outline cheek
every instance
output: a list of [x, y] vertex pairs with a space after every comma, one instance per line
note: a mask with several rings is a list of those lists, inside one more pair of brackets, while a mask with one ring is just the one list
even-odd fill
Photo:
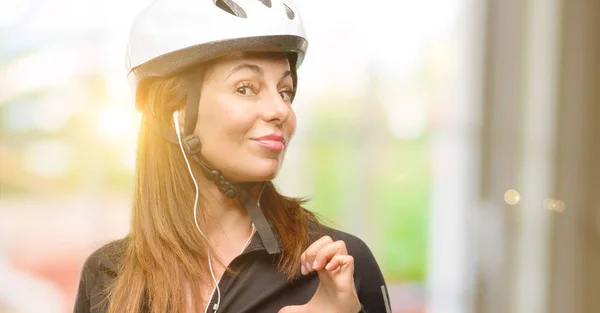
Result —
[[216, 141], [223, 145], [230, 144], [242, 140], [247, 132], [252, 128], [257, 114], [251, 110], [252, 107], [244, 104], [229, 96], [215, 97], [207, 98], [201, 104], [198, 117], [198, 123], [196, 129], [201, 137], [205, 137], [209, 141]]
[[224, 115], [223, 119], [221, 120], [224, 130], [229, 138], [234, 141], [243, 141], [251, 130], [255, 124], [258, 116], [258, 113], [253, 110], [251, 106], [246, 105], [243, 103], [233, 103], [223, 111]]
[[291, 138], [294, 134], [296, 130], [297, 125], [297, 121], [296, 116], [293, 110], [291, 110], [287, 120], [284, 126], [284, 130], [289, 137], [291, 140]]

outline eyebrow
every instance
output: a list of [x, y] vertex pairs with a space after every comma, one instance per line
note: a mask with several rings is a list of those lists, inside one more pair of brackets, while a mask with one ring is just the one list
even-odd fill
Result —
[[280, 79], [280, 81], [284, 80], [285, 78], [292, 75], [292, 72], [290, 70], [286, 70], [283, 74]]
[[231, 72], [227, 75], [226, 79], [238, 71], [242, 70], [243, 69], [249, 69], [256, 73], [257, 74], [263, 76], [264, 74], [263, 70], [259, 66], [251, 64], [243, 63], [245, 64], [241, 64], [232, 69]]
[[[261, 67], [257, 66], [258, 65], [244, 63], [239, 65], [232, 69], [230, 73], [226, 76], [226, 79], [238, 71], [245, 69], [249, 69], [261, 76], [264, 76], [264, 73]], [[286, 70], [281, 77], [280, 80], [281, 81], [287, 77], [292, 75], [292, 73], [290, 70]]]

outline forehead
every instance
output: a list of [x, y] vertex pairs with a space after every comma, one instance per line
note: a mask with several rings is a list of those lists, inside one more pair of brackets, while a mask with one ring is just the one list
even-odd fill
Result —
[[250, 54], [241, 54], [229, 56], [216, 60], [207, 67], [207, 72], [219, 75], [226, 75], [233, 69], [243, 64], [255, 65], [262, 68], [264, 72], [273, 71], [280, 72], [290, 70], [290, 65], [286, 55], [282, 53], [252, 53]]

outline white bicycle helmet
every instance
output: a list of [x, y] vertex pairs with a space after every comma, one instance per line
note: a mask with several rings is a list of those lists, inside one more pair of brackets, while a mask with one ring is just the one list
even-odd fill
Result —
[[294, 72], [303, 61], [308, 44], [301, 18], [294, 4], [289, 0], [156, 0], [136, 17], [131, 28], [126, 58], [128, 79], [135, 94], [138, 83], [148, 77], [162, 77], [174, 74], [182, 70], [209, 60], [232, 53], [244, 51], [282, 51], [290, 54]]

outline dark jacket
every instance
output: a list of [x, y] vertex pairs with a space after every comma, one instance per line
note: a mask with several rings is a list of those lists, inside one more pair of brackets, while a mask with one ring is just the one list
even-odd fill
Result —
[[[314, 272], [309, 275], [290, 281], [276, 270], [275, 262], [277, 255], [271, 255], [267, 253], [259, 236], [256, 232], [247, 248], [231, 262], [229, 268], [237, 272], [235, 276], [225, 272], [219, 283], [221, 298], [218, 313], [276, 313], [282, 308], [289, 305], [297, 305], [307, 303], [313, 296], [319, 283], [318, 275]], [[363, 308], [361, 312], [370, 313], [390, 313], [387, 289], [380, 269], [368, 246], [359, 238], [343, 232], [329, 228], [324, 228], [326, 234], [330, 235], [333, 240], [343, 240], [346, 244], [348, 253], [353, 256], [355, 264], [354, 275], [356, 290]], [[93, 252], [86, 261], [83, 268], [74, 309], [74, 313], [106, 313], [106, 306], [101, 303], [105, 296], [106, 287], [117, 276], [117, 267], [123, 250], [124, 242], [123, 239], [110, 243]], [[211, 307], [217, 302], [216, 292], [212, 297]], [[319, 239], [316, 234], [313, 241]]]

